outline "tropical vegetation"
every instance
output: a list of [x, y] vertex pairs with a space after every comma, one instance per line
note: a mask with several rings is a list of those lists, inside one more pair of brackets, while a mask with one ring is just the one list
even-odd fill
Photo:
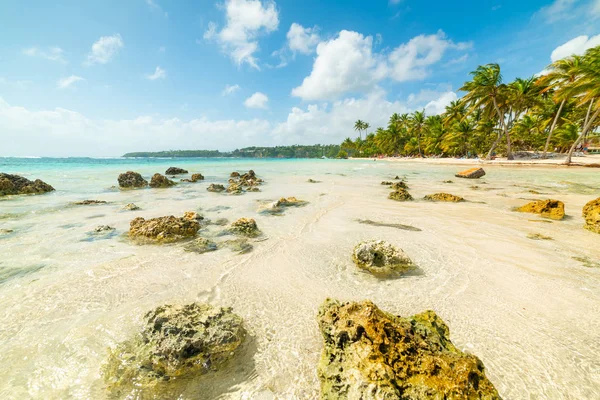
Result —
[[368, 134], [369, 124], [361, 120], [356, 121], [354, 128], [360, 134], [356, 139], [346, 138], [341, 144], [341, 151], [353, 157], [371, 157], [379, 155], [458, 157], [477, 157], [489, 159], [501, 154], [510, 159], [514, 159], [514, 153], [524, 151], [539, 153], [540, 158], [548, 158], [550, 151], [566, 154], [566, 162], [570, 164], [575, 150], [587, 143], [598, 141], [597, 129], [600, 125], [600, 46], [587, 50], [583, 56], [575, 55], [553, 62], [538, 76], [518, 78], [511, 82], [504, 82], [500, 66], [496, 64], [482, 65], [470, 73], [471, 77], [459, 90], [465, 93], [463, 97], [450, 103], [441, 115], [426, 115], [424, 111], [392, 115], [386, 127], [380, 127]]
[[330, 158], [336, 157], [340, 151], [340, 145], [299, 145], [287, 146], [265, 147], [249, 147], [235, 150], [231, 152], [221, 152], [217, 150], [175, 150], [155, 152], [139, 152], [127, 153], [122, 157], [137, 157], [141, 158], [160, 157], [183, 158], [221, 158], [228, 157], [251, 158], [320, 158], [324, 156]]

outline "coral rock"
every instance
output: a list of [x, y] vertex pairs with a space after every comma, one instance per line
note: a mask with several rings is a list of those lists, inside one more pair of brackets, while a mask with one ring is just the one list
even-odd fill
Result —
[[208, 188], [207, 187], [207, 191], [212, 192], [221, 192], [225, 191], [225, 187], [223, 185], [217, 184], [210, 184]]
[[184, 239], [190, 237], [194, 237], [200, 228], [200, 224], [195, 220], [184, 218], [179, 218], [172, 216], [165, 216], [146, 220], [143, 218], [139, 217], [131, 221], [130, 226], [129, 235], [131, 238], [144, 239], [161, 242], [172, 242]]
[[585, 229], [589, 230], [596, 233], [600, 233], [600, 197], [587, 203], [584, 207], [582, 213], [585, 220]]
[[498, 393], [486, 376], [483, 363], [476, 356], [459, 351], [450, 340], [448, 327], [434, 311], [428, 311], [409, 317], [399, 317], [385, 312], [369, 301], [342, 303], [329, 299], [319, 308], [318, 321], [324, 343], [324, 347], [318, 367], [318, 375], [321, 382], [321, 398], [334, 400], [351, 399], [400, 399], [407, 400], [444, 399], [452, 400], [467, 399], [500, 400]]
[[370, 240], [362, 242], [355, 246], [352, 255], [353, 260], [359, 268], [367, 270], [375, 275], [382, 276], [388, 276], [399, 275], [408, 271], [414, 268], [413, 262], [410, 259], [403, 251], [384, 241], [380, 240]]
[[531, 202], [515, 210], [519, 212], [523, 212], [539, 214], [544, 217], [556, 220], [562, 220], [565, 214], [564, 209], [564, 203], [560, 201], [556, 200], [541, 200], [537, 201]]
[[400, 182], [396, 182], [391, 185], [391, 189], [395, 191], [397, 190], [404, 189], [408, 189], [408, 185], [403, 181], [398, 181]]
[[118, 180], [119, 186], [122, 188], [142, 188], [148, 186], [148, 182], [138, 173], [133, 171], [128, 171], [119, 175]]
[[464, 198], [450, 194], [446, 193], [434, 193], [436, 194], [426, 195], [424, 198], [425, 200], [437, 202], [460, 202], [464, 201]]
[[250, 218], [241, 218], [236, 221], [232, 223], [229, 229], [230, 232], [236, 234], [249, 237], [254, 237], [259, 236], [261, 232], [258, 228], [255, 220]]
[[124, 210], [133, 211], [140, 210], [140, 207], [133, 203], [130, 203], [123, 207]]
[[52, 186], [38, 179], [32, 181], [21, 176], [2, 173], [0, 173], [0, 196], [8, 195], [31, 194], [42, 194], [56, 190]]
[[157, 173], [152, 176], [150, 184], [150, 187], [155, 188], [168, 188], [173, 186], [177, 184], [176, 183], [165, 176], [158, 173]]
[[400, 189], [390, 193], [388, 197], [390, 199], [398, 201], [408, 201], [413, 200], [412, 196], [410, 194], [407, 190], [403, 189]]
[[459, 178], [476, 179], [483, 177], [486, 173], [485, 172], [482, 168], [473, 168], [457, 173], [455, 176]]
[[208, 239], [200, 237], [188, 243], [184, 246], [184, 250], [189, 252], [193, 252], [201, 254], [218, 250], [218, 245], [214, 242]]
[[189, 172], [186, 170], [181, 168], [175, 167], [171, 167], [166, 170], [165, 175], [171, 175], [186, 174]]
[[194, 173], [196, 174], [192, 174], [191, 179], [192, 182], [197, 182], [205, 179], [203, 175], [199, 173]]
[[203, 220], [204, 218], [196, 212], [192, 211], [188, 211], [186, 212], [185, 212], [183, 217], [184, 219], [197, 220]]
[[94, 205], [107, 204], [107, 202], [106, 201], [96, 200], [84, 200], [82, 201], [75, 202], [72, 204], [77, 205]]
[[238, 178], [240, 177], [240, 173], [239, 172], [235, 172], [235, 171], [231, 173], [230, 176], [232, 178]]

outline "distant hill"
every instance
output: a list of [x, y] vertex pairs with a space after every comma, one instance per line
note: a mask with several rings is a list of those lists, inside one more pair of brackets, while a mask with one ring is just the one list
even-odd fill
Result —
[[123, 157], [149, 158], [169, 157], [178, 158], [221, 158], [226, 157], [249, 158], [320, 158], [324, 156], [329, 158], [333, 158], [337, 156], [340, 150], [340, 145], [294, 145], [292, 146], [260, 147], [249, 147], [235, 150], [231, 152], [221, 152], [217, 150], [174, 150], [155, 152], [133, 152], [124, 154]]

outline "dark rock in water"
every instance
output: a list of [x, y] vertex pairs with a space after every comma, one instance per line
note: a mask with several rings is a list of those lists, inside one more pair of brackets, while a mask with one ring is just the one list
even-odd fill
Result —
[[321, 181], [314, 180], [311, 178], [309, 178], [308, 181], [308, 183], [320, 183]]
[[240, 177], [240, 173], [235, 171], [231, 173], [230, 176], [232, 178], [238, 178]]
[[352, 255], [353, 260], [359, 268], [367, 270], [375, 275], [385, 277], [399, 275], [414, 269], [413, 263], [403, 250], [397, 248], [382, 240], [370, 240], [362, 242], [355, 246]]
[[390, 181], [383, 181], [382, 180], [381, 185], [390, 186], [394, 183]]
[[10, 229], [0, 229], [0, 237], [3, 236], [8, 235], [14, 232], [14, 230]]
[[449, 328], [434, 311], [428, 311], [409, 317], [394, 316], [381, 310], [370, 301], [343, 303], [328, 298], [319, 309], [318, 322], [323, 337], [324, 345], [317, 372], [321, 383], [321, 398], [334, 400], [351, 399], [419, 400], [444, 399], [452, 400], [467, 399], [499, 400], [500, 396], [485, 374], [484, 365], [476, 356], [462, 352], [453, 345], [449, 337]]
[[193, 252], [201, 254], [218, 250], [218, 245], [214, 242], [208, 239], [200, 237], [188, 243], [184, 246], [184, 250], [188, 252]]
[[108, 202], [107, 201], [95, 200], [84, 200], [82, 201], [75, 202], [72, 204], [77, 205], [93, 205], [108, 204]]
[[115, 230], [116, 229], [107, 225], [100, 225], [96, 227], [93, 232], [96, 233], [102, 233], [111, 232]]
[[208, 190], [206, 191], [219, 193], [225, 191], [225, 187], [223, 185], [217, 184], [210, 184], [208, 188], [206, 189]]
[[589, 268], [600, 268], [600, 263], [592, 260], [588, 257], [574, 256], [571, 258], [582, 263], [584, 267]]
[[306, 201], [300, 200], [295, 197], [289, 197], [285, 198], [282, 198], [275, 202], [266, 204], [262, 206], [259, 210], [260, 213], [265, 213], [269, 214], [278, 215], [283, 213], [285, 208], [290, 207], [303, 207], [309, 203]]
[[142, 188], [148, 186], [148, 182], [138, 173], [133, 171], [127, 171], [127, 172], [119, 175], [118, 180], [119, 186], [122, 188]]
[[233, 222], [228, 230], [228, 232], [239, 235], [249, 237], [258, 237], [261, 233], [257, 225], [255, 220], [251, 218], [241, 218], [234, 222]]
[[399, 176], [395, 176], [394, 180], [395, 179], [396, 180], [400, 180], [401, 178]]
[[260, 192], [260, 189], [257, 187], [250, 187], [245, 191], [250, 192]]
[[408, 185], [403, 181], [398, 181], [400, 182], [396, 182], [391, 185], [391, 189], [395, 191], [397, 190], [404, 189], [408, 189]]
[[155, 188], [168, 188], [176, 185], [176, 182], [173, 181], [162, 175], [158, 173], [157, 173], [152, 176], [150, 184], [150, 187]]
[[448, 184], [455, 183], [451, 180], [444, 180], [443, 183], [446, 183]]
[[467, 170], [459, 172], [455, 176], [459, 178], [476, 179], [483, 177], [486, 173], [485, 172], [482, 168], [472, 168]]
[[251, 170], [241, 176], [238, 172], [233, 172], [230, 176], [229, 183], [238, 185], [242, 187], [249, 188], [257, 186], [262, 184], [263, 180], [257, 177], [254, 171]]
[[171, 175], [186, 174], [189, 172], [186, 170], [181, 168], [175, 167], [171, 167], [166, 170], [165, 175]]
[[42, 194], [56, 190], [52, 186], [38, 179], [33, 181], [17, 175], [12, 175], [4, 173], [0, 173], [0, 196], [9, 195], [32, 194]]
[[519, 212], [523, 212], [539, 214], [543, 217], [550, 218], [550, 219], [559, 220], [563, 219], [565, 214], [564, 209], [564, 203], [560, 201], [556, 200], [542, 200], [538, 201], [531, 202], [515, 210]]
[[463, 202], [464, 198], [450, 194], [446, 193], [434, 193], [436, 194], [427, 195], [423, 198], [426, 200], [436, 202]]
[[205, 179], [203, 175], [199, 173], [194, 173], [196, 174], [192, 174], [191, 179], [192, 182], [197, 182]]
[[585, 220], [585, 229], [596, 233], [600, 233], [600, 197], [587, 203], [582, 210], [582, 214]]
[[233, 183], [232, 182], [226, 190], [229, 194], [238, 195], [242, 194], [245, 192], [240, 184]]
[[231, 308], [220, 308], [201, 303], [194, 303], [180, 306], [170, 305], [161, 306], [147, 313], [144, 317], [144, 327], [141, 332], [110, 351], [107, 361], [102, 368], [102, 375], [111, 395], [126, 398], [146, 398], [150, 399], [175, 398], [166, 394], [173, 386], [190, 379], [198, 378], [207, 373], [224, 368], [239, 352], [246, 338], [246, 334], [241, 317], [233, 313]]
[[407, 225], [391, 223], [378, 222], [370, 220], [362, 220], [358, 219], [357, 222], [368, 225], [393, 228], [410, 231], [423, 231], [419, 228]]
[[253, 246], [247, 239], [243, 238], [238, 239], [230, 240], [223, 242], [223, 246], [227, 247], [233, 252], [241, 254], [245, 254], [253, 250]]
[[146, 220], [140, 217], [132, 220], [130, 224], [129, 237], [133, 238], [166, 243], [173, 242], [187, 238], [194, 237], [200, 228], [200, 224], [195, 220], [184, 218], [179, 218], [172, 216], [167, 216]]
[[536, 240], [553, 240], [553, 238], [552, 237], [537, 233], [531, 233], [527, 235], [528, 240], [529, 239]]
[[399, 189], [389, 194], [388, 198], [397, 201], [409, 201], [413, 200], [412, 196], [410, 194], [407, 190], [403, 189]]
[[133, 211], [140, 210], [140, 207], [139, 207], [133, 203], [130, 203], [123, 207], [123, 210]]

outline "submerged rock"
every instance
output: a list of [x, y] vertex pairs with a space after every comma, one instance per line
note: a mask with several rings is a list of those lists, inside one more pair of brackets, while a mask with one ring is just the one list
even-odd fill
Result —
[[131, 398], [165, 398], [168, 387], [186, 379], [191, 379], [222, 368], [238, 354], [246, 336], [241, 317], [233, 313], [231, 308], [220, 308], [201, 303], [194, 303], [180, 306], [172, 305], [161, 306], [144, 315], [144, 329], [132, 338], [119, 344], [110, 351], [106, 362], [102, 367], [102, 374], [110, 394], [126, 397], [136, 394]]
[[139, 207], [133, 203], [130, 203], [123, 207], [123, 210], [133, 211], [138, 210], [140, 210], [140, 207]]
[[476, 179], [480, 178], [486, 175], [485, 171], [481, 168], [472, 168], [467, 170], [459, 172], [455, 176], [459, 178]]
[[396, 180], [400, 180], [401, 179], [397, 174], [397, 177], [396, 175], [394, 179]]
[[196, 174], [192, 174], [191, 179], [192, 182], [197, 182], [205, 179], [203, 175], [199, 173], [194, 173]]
[[189, 172], [186, 170], [181, 168], [175, 167], [171, 167], [166, 170], [165, 175], [171, 175], [186, 174]]
[[218, 245], [214, 242], [208, 239], [200, 237], [188, 243], [184, 246], [184, 250], [189, 252], [193, 252], [201, 254], [218, 250]]
[[585, 220], [585, 229], [589, 230], [596, 233], [600, 233], [600, 197], [587, 203], [582, 210], [582, 214]]
[[305, 205], [309, 203], [308, 202], [303, 200], [300, 200], [295, 197], [288, 197], [286, 198], [282, 198], [275, 203], [276, 207], [300, 207]]
[[452, 180], [444, 180], [443, 183], [449, 184], [454, 183]]
[[528, 239], [537, 240], [553, 240], [553, 238], [552, 237], [537, 233], [530, 233], [526, 235]]
[[93, 205], [108, 204], [108, 202], [107, 201], [95, 200], [84, 200], [82, 201], [75, 202], [72, 204], [77, 205]]
[[158, 173], [157, 173], [152, 176], [151, 181], [149, 185], [153, 188], [168, 188], [176, 185], [176, 182], [173, 181], [169, 179], [165, 176]]
[[107, 225], [99, 225], [92, 231], [95, 233], [105, 233], [115, 231], [115, 228], [112, 227]]
[[391, 189], [395, 191], [397, 190], [404, 189], [408, 189], [408, 185], [403, 181], [398, 181], [400, 182], [396, 182], [391, 185]]
[[207, 191], [212, 192], [217, 192], [217, 193], [225, 191], [225, 187], [223, 185], [217, 184], [210, 184], [208, 188], [207, 187]]
[[320, 183], [321, 181], [314, 180], [311, 178], [309, 178], [307, 182], [310, 183]]
[[130, 222], [129, 237], [134, 238], [167, 243], [176, 241], [195, 236], [200, 228], [200, 224], [195, 220], [184, 218], [179, 218], [172, 216], [166, 216], [164, 217], [154, 218], [146, 220], [144, 218], [138, 217]]
[[428, 311], [409, 317], [394, 316], [381, 310], [370, 301], [343, 303], [328, 298], [319, 309], [318, 322], [323, 337], [324, 345], [317, 371], [321, 384], [321, 398], [334, 400], [351, 399], [400, 399], [405, 400], [446, 399], [450, 400], [469, 399], [500, 400], [498, 393], [486, 376], [484, 365], [476, 356], [462, 352], [453, 345], [449, 337], [449, 328], [434, 311]]
[[0, 236], [2, 236], [10, 234], [14, 232], [14, 230], [10, 229], [0, 229]]
[[227, 247], [233, 252], [241, 254], [245, 254], [253, 250], [253, 246], [247, 239], [243, 238], [238, 239], [228, 240], [223, 242], [223, 246]]
[[359, 219], [356, 221], [362, 224], [375, 226], [382, 227], [386, 227], [393, 228], [410, 231], [423, 231], [419, 228], [408, 225], [394, 223], [380, 222], [369, 220], [365, 220]]
[[250, 187], [245, 191], [250, 192], [260, 192], [260, 189], [257, 187]]
[[241, 185], [235, 183], [231, 183], [227, 189], [225, 190], [229, 193], [235, 195], [243, 194], [244, 192], [244, 191]]
[[382, 180], [381, 185], [390, 186], [394, 183], [390, 181], [383, 181]]
[[32, 194], [42, 194], [56, 190], [52, 186], [38, 179], [32, 181], [26, 178], [17, 175], [13, 175], [4, 173], [0, 173], [0, 196], [9, 195]]
[[239, 235], [250, 237], [258, 237], [261, 233], [259, 229], [255, 220], [251, 218], [241, 218], [236, 221], [232, 223], [229, 229], [229, 232]]
[[559, 220], [563, 219], [565, 214], [564, 209], [564, 203], [560, 201], [556, 200], [541, 200], [537, 201], [531, 202], [515, 210], [519, 212], [523, 212], [539, 214], [543, 217], [550, 218], [550, 219]]
[[118, 183], [121, 188], [142, 188], [148, 186], [148, 182], [138, 173], [133, 171], [127, 171], [127, 172], [120, 174], [118, 178]]
[[390, 276], [402, 274], [414, 268], [414, 264], [404, 252], [404, 251], [395, 247], [389, 243], [382, 240], [369, 240], [362, 242], [355, 246], [352, 255], [353, 260], [359, 268], [367, 270], [373, 274], [379, 276]]
[[460, 202], [464, 201], [464, 198], [450, 194], [446, 193], [434, 193], [436, 194], [426, 195], [424, 198], [425, 200], [437, 202]]
[[230, 176], [232, 178], [238, 178], [240, 177], [240, 173], [236, 171], [235, 171], [231, 173]]
[[184, 216], [183, 217], [184, 219], [197, 220], [202, 220], [205, 218], [196, 212], [192, 211], [186, 211], [188, 212], [184, 212]]
[[397, 201], [409, 201], [413, 200], [413, 199], [409, 192], [405, 189], [399, 189], [389, 194], [388, 198]]

